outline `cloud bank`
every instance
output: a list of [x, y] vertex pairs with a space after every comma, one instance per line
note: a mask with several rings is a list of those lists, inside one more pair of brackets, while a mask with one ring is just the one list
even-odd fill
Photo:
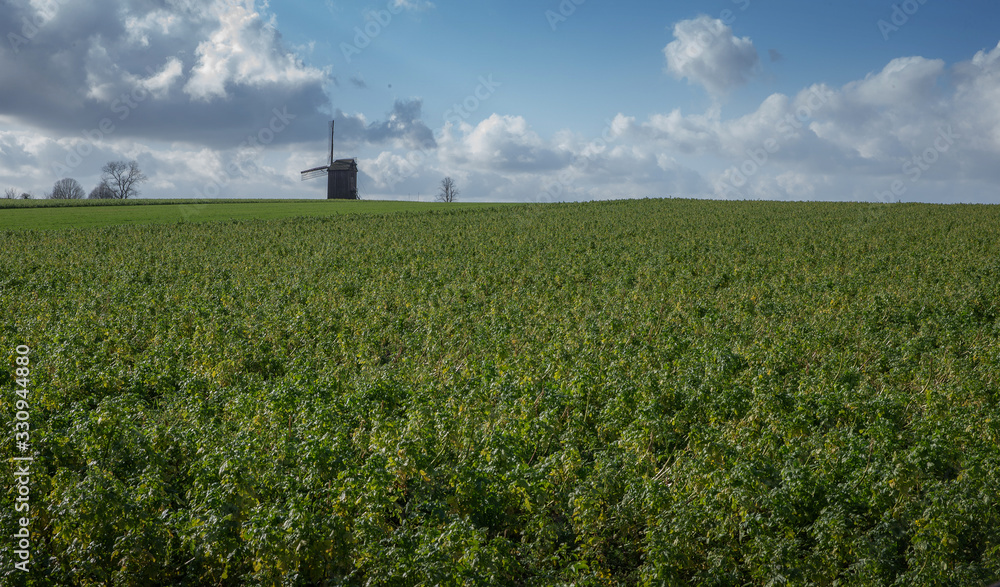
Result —
[[267, 124], [276, 106], [296, 115], [298, 122], [276, 140], [280, 142], [304, 140], [321, 108], [330, 102], [323, 89], [330, 73], [303, 64], [284, 44], [274, 22], [255, 7], [253, 0], [208, 2], [128, 0], [97, 0], [90, 2], [11, 0], [0, 4], [0, 23], [8, 23], [0, 49], [0, 114], [58, 135], [73, 135], [98, 127], [105, 118], [115, 123], [115, 135], [225, 147], [242, 142], [245, 132]]
[[[404, 185], [409, 190], [421, 185], [413, 179], [451, 175], [483, 188], [484, 198], [539, 201], [676, 195], [739, 199], [979, 202], [1000, 202], [1000, 112], [994, 107], [1000, 97], [1000, 45], [950, 67], [942, 61], [915, 56], [894, 59], [879, 70], [837, 88], [818, 82], [792, 95], [773, 93], [746, 115], [725, 119], [716, 106], [703, 113], [686, 114], [676, 109], [640, 120], [621, 112], [612, 118], [601, 137], [585, 138], [566, 130], [550, 138], [540, 137], [522, 116], [494, 114], [476, 124], [446, 125], [431, 158], [422, 153], [419, 162], [407, 165], [407, 153], [384, 151], [361, 165], [380, 186]], [[749, 61], [744, 53], [727, 66], [714, 57], [706, 61], [728, 75], [697, 74], [713, 92], [746, 82]], [[734, 47], [724, 34], [726, 47]]]

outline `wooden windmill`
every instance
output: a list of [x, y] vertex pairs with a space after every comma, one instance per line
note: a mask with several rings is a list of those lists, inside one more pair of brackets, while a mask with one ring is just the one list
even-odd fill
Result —
[[357, 180], [358, 167], [355, 159], [344, 159], [334, 160], [333, 156], [334, 136], [334, 121], [330, 122], [330, 152], [328, 165], [306, 170], [301, 172], [301, 180], [306, 180], [326, 175], [328, 179], [327, 199], [358, 199]]

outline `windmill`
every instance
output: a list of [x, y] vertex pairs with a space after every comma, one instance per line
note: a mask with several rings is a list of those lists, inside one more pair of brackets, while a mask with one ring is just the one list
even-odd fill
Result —
[[330, 152], [328, 165], [302, 171], [301, 176], [302, 181], [326, 175], [328, 179], [327, 199], [358, 199], [357, 180], [358, 169], [356, 159], [344, 159], [334, 160], [333, 156], [334, 136], [334, 121], [330, 122]]

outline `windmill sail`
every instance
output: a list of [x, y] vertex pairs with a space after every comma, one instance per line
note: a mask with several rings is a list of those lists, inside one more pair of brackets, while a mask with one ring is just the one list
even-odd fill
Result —
[[331, 120], [330, 125], [330, 138], [329, 142], [330, 146], [329, 157], [329, 162], [327, 165], [306, 170], [301, 172], [301, 180], [303, 181], [326, 175], [327, 175], [334, 164], [334, 121]]
[[324, 166], [306, 170], [301, 172], [301, 180], [303, 181], [311, 179], [322, 176], [327, 174], [329, 170], [329, 166]]

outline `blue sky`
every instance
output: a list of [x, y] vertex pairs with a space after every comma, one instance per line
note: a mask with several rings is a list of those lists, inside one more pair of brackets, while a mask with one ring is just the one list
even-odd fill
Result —
[[323, 197], [324, 182], [300, 183], [297, 171], [323, 163], [326, 156], [325, 120], [337, 119], [337, 157], [358, 157], [362, 196], [383, 199], [431, 198], [444, 175], [455, 177], [467, 201], [541, 201], [676, 196], [749, 199], [974, 202], [999, 203], [1000, 101], [1000, 9], [995, 2], [720, 0], [714, 2], [498, 1], [402, 0], [305, 2], [100, 0], [82, 5], [64, 0], [9, 0], [0, 11], [0, 184], [41, 196], [60, 177], [75, 177], [90, 191], [108, 159], [137, 159], [151, 180], [142, 187], [144, 197]]
[[[567, 128], [599, 134], [606, 119], [620, 112], [643, 117], [667, 110], [703, 111], [711, 100], [700, 88], [666, 74], [662, 48], [671, 41], [673, 24], [703, 14], [719, 18], [730, 10], [734, 34], [754, 39], [762, 55], [765, 76], [731, 96], [726, 109], [738, 114], [750, 111], [772, 92], [793, 93], [817, 81], [841, 85], [877, 70], [896, 57], [915, 55], [955, 62], [969, 59], [977, 50], [993, 48], [1000, 39], [1000, 31], [986, 15], [998, 13], [997, 5], [986, 2], [951, 3], [930, 1], [885, 42], [876, 21], [891, 21], [891, 3], [864, 1], [828, 2], [721, 0], [714, 2], [614, 2], [587, 0], [553, 30], [545, 13], [561, 14], [559, 2], [520, 2], [436, 2], [433, 9], [403, 13], [393, 19], [367, 49], [347, 63], [339, 48], [341, 42], [353, 43], [354, 27], [365, 28], [367, 11], [385, 9], [385, 3], [332, 2], [320, 18], [313, 2], [294, 2], [277, 10], [288, 39], [297, 44], [317, 43], [307, 60], [317, 66], [332, 65], [341, 78], [359, 75], [370, 81], [370, 91], [359, 91], [346, 85], [332, 90], [332, 99], [345, 110], [363, 110], [374, 95], [384, 102], [413, 96], [423, 98], [428, 121], [468, 93], [479, 75], [491, 73], [506, 85], [490, 104], [491, 112], [524, 115], [539, 132], [548, 133]], [[771, 64], [766, 55], [771, 48], [781, 53], [783, 60]]]

